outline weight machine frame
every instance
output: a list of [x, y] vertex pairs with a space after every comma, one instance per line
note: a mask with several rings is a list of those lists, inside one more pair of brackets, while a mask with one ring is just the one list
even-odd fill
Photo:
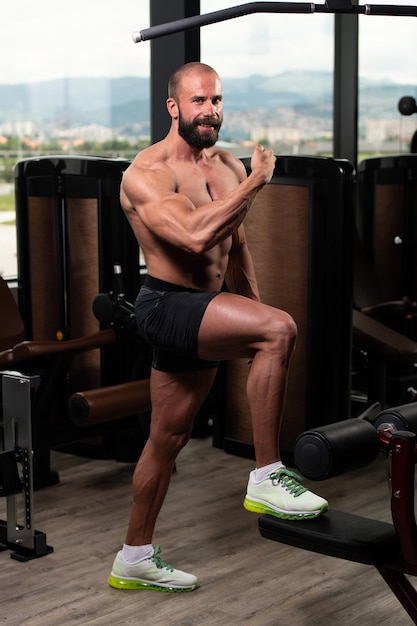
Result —
[[[5, 496], [7, 500], [7, 521], [0, 520], [0, 551], [11, 549], [11, 558], [23, 562], [44, 556], [53, 552], [53, 548], [47, 544], [46, 534], [34, 529], [33, 502], [33, 459], [32, 440], [31, 403], [32, 395], [40, 383], [40, 375], [27, 375], [13, 371], [4, 371], [0, 373], [2, 380], [4, 447], [4, 451], [0, 452], [0, 496]], [[23, 519], [19, 521], [19, 499], [23, 500]], [[19, 476], [19, 463], [21, 467], [21, 476]]]
[[417, 6], [391, 5], [354, 5], [351, 0], [326, 0], [326, 4], [316, 4], [312, 2], [253, 2], [212, 12], [202, 15], [193, 16], [139, 30], [133, 32], [132, 36], [134, 43], [137, 43], [223, 21], [256, 13], [310, 14], [314, 13], [337, 14], [393, 16], [417, 17]]

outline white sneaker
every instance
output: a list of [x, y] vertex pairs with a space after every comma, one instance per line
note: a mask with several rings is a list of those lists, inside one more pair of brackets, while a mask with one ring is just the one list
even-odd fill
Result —
[[114, 562], [111, 574], [108, 579], [109, 585], [114, 588], [119, 589], [139, 590], [144, 589], [168, 592], [185, 592], [194, 590], [198, 585], [198, 580], [195, 576], [173, 568], [168, 564], [159, 556], [160, 550], [159, 546], [156, 546], [153, 555], [134, 564], [129, 564], [124, 561], [122, 557], [122, 553], [118, 552]]
[[297, 520], [315, 518], [328, 510], [328, 502], [305, 488], [301, 484], [302, 478], [297, 474], [283, 467], [274, 471], [263, 481], [256, 483], [254, 470], [250, 473], [244, 507], [249, 511], [263, 514], [267, 513], [283, 519]]

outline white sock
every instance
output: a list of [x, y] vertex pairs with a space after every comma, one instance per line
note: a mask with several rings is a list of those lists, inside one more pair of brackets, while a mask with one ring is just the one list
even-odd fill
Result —
[[269, 477], [272, 472], [285, 466], [280, 460], [271, 464], [258, 468], [254, 469], [254, 476], [255, 482], [259, 483]]
[[122, 557], [125, 562], [129, 564], [133, 564], [145, 559], [151, 557], [154, 552], [153, 544], [149, 544], [138, 546], [133, 546], [124, 544], [122, 551]]

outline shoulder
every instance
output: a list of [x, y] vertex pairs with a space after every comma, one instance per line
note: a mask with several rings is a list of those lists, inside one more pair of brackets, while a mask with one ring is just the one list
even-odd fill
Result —
[[131, 175], [139, 172], [154, 171], [160, 170], [169, 172], [170, 169], [167, 163], [168, 159], [168, 152], [165, 147], [163, 142], [159, 142], [148, 147], [138, 153], [128, 168], [125, 173]]
[[175, 189], [176, 183], [175, 174], [171, 168], [167, 163], [167, 158], [165, 155], [165, 151], [162, 144], [155, 144], [147, 148], [138, 154], [123, 174], [122, 185], [125, 191], [134, 189], [145, 188], [155, 185]]

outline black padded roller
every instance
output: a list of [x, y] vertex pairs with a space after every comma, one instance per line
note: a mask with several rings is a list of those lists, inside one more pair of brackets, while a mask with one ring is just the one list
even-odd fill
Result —
[[355, 418], [342, 421], [302, 433], [297, 439], [294, 450], [295, 463], [300, 472], [307, 478], [313, 480], [322, 480], [371, 464], [376, 458], [380, 448], [378, 434], [374, 426], [369, 422], [360, 418]]
[[417, 433], [417, 402], [407, 404], [391, 408], [381, 411], [372, 422], [373, 425], [377, 430], [383, 428], [385, 425], [394, 431], [405, 430]]

